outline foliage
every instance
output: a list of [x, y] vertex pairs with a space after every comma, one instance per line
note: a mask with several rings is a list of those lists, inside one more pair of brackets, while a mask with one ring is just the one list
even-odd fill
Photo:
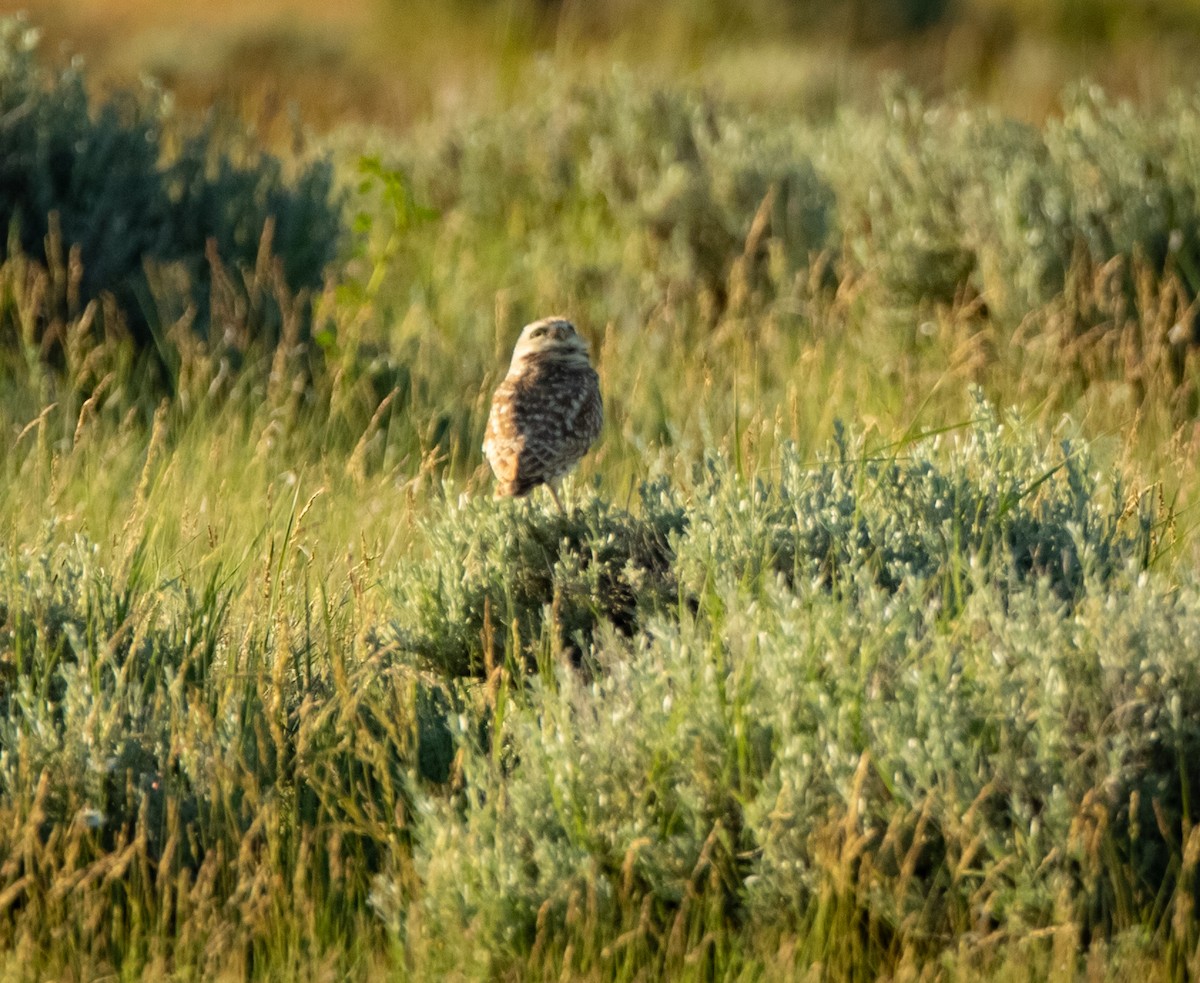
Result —
[[597, 626], [603, 624], [630, 635], [648, 611], [671, 603], [676, 594], [670, 563], [669, 537], [685, 525], [684, 510], [675, 507], [639, 518], [592, 497], [566, 515], [529, 506], [527, 499], [499, 508], [474, 502], [440, 516], [427, 532], [429, 560], [408, 566], [396, 583], [396, 619], [387, 643], [415, 654], [442, 673], [452, 676], [489, 673], [510, 653], [536, 666], [536, 654], [547, 643], [551, 652], [567, 647], [580, 654], [590, 651]]
[[[1137, 262], [1165, 280], [1177, 275], [1191, 298], [1196, 296], [1199, 248], [1193, 143], [1198, 129], [1196, 100], [1177, 93], [1164, 116], [1139, 114], [1130, 104], [1112, 104], [1099, 89], [1080, 89], [1070, 95], [1063, 119], [1048, 122], [1043, 131], [1000, 118], [990, 111], [951, 106], [930, 106], [911, 93], [893, 96], [888, 113], [864, 119], [852, 113], [831, 130], [821, 168], [836, 192], [852, 260], [878, 278], [883, 296], [915, 305], [932, 300], [947, 303], [982, 296], [1008, 324], [1063, 292], [1082, 261], [1091, 270], [1118, 260], [1127, 274]], [[1097, 311], [1082, 330], [1104, 320]]]
[[[796, 967], [817, 960], [842, 972], [889, 966], [898, 952], [934, 954], [936, 940], [974, 931], [1015, 938], [1065, 918], [1084, 936], [1115, 938], [1169, 903], [1186, 906], [1192, 867], [1178, 867], [1200, 733], [1186, 722], [1200, 706], [1200, 677], [1174, 642], [1200, 632], [1198, 595], [1164, 593], [1141, 573], [1151, 531], [1149, 510], [1103, 496], [1082, 449], [1067, 448], [1057, 468], [1026, 439], [1009, 437], [983, 408], [971, 435], [946, 449], [928, 441], [878, 468], [840, 448], [809, 471], [784, 457], [779, 485], [739, 483], [712, 461], [672, 539], [681, 590], [692, 602], [661, 608], [649, 591], [640, 633], [600, 632], [591, 646], [598, 677], [545, 663], [522, 692], [496, 695], [493, 733], [460, 729], [466, 759], [462, 800], [432, 801], [418, 844], [419, 900], [383, 886], [375, 903], [443, 968], [473, 950], [480, 976], [560, 963], [574, 973], [676, 972], [712, 944], [716, 966], [730, 965], [713, 936], [794, 937]], [[471, 550], [488, 541], [477, 512], [457, 519], [475, 525]], [[512, 556], [502, 580], [517, 583], [528, 571]], [[472, 565], [460, 552], [438, 560], [440, 570]], [[460, 605], [442, 589], [451, 632]], [[836, 589], [829, 590], [830, 555], [837, 553]]]
[[1097, 500], [1097, 484], [1088, 450], [1065, 441], [1054, 457], [999, 427], [991, 408], [980, 399], [967, 437], [943, 449], [935, 439], [875, 451], [840, 431], [835, 445], [811, 466], [786, 446], [779, 456], [777, 479], [738, 483], [721, 464], [709, 461], [697, 483], [697, 505], [688, 512], [688, 534], [681, 539], [679, 580], [693, 590], [701, 589], [717, 565], [748, 586], [781, 574], [789, 584], [820, 583], [840, 589], [869, 573], [883, 589], [894, 590], [915, 580], [938, 592], [953, 611], [971, 585], [970, 570], [984, 566], [1002, 589], [1010, 581], [1041, 580], [1065, 600], [1079, 596], [1088, 578], [1104, 580], [1132, 562], [1146, 563], [1150, 557], [1152, 513], [1146, 501], [1129, 500], [1119, 483], [1110, 488], [1108, 501]]
[[[229, 341], [204, 343], [180, 319], [164, 339], [171, 399], [148, 381], [149, 353], [96, 324], [119, 321], [118, 300], [90, 303], [66, 234], [13, 250], [0, 267], [0, 315], [15, 339], [0, 355], [0, 975], [50, 977], [766, 979], [1068, 976], [1182, 978], [1200, 969], [1196, 882], [1200, 610], [1191, 519], [1197, 490], [1196, 359], [1187, 342], [1193, 133], [1189, 96], [1161, 120], [1087, 94], [1060, 121], [1034, 128], [966, 107], [901, 98], [818, 122], [618, 77], [596, 88], [557, 84], [487, 121], [449, 117], [417, 139], [342, 137], [334, 165], [353, 202], [355, 244], [311, 311], [250, 225], [232, 234], [253, 265], [209, 261], [211, 316]], [[544, 496], [495, 501], [478, 453], [489, 397], [521, 321], [558, 309], [589, 334], [606, 401], [606, 430], [557, 511]], [[195, 191], [213, 173], [256, 203], [291, 170], [238, 171], [245, 147], [214, 125], [208, 150], [180, 144], [169, 159], [196, 166], [168, 190], [208, 217], [226, 206]], [[178, 266], [146, 274], [163, 312], [185, 310], [197, 275]], [[314, 372], [298, 342], [311, 316], [324, 357]], [[255, 337], [273, 304], [287, 345]]]
[[[1128, 412], [1145, 407], [1148, 391], [1165, 388], [1177, 422], [1196, 404], [1193, 344], [1197, 267], [1194, 97], [1178, 93], [1168, 113], [1143, 114], [1086, 89], [1074, 94], [1065, 118], [1038, 128], [960, 103], [930, 104], [907, 92], [887, 92], [880, 107], [844, 110], [820, 123], [775, 111], [745, 112], [713, 96], [644, 88], [617, 72], [601, 86], [583, 87], [549, 79], [536, 97], [486, 119], [457, 118], [428, 125], [410, 139], [372, 146], [372, 159], [385, 173], [403, 175], [406, 196], [424, 204], [395, 249], [381, 240], [375, 266], [358, 276], [372, 284], [370, 316], [390, 337], [417, 390], [424, 379], [434, 395], [478, 378], [483, 399], [519, 326], [548, 310], [569, 310], [623, 374], [610, 389], [629, 445], [651, 438], [702, 456], [709, 432], [723, 432], [684, 394], [745, 388], [770, 406], [821, 400], [790, 368], [814, 349], [852, 353], [842, 360], [846, 401], [895, 384], [888, 372], [927, 372], [911, 388], [910, 410], [947, 374], [984, 382], [988, 366], [1016, 366], [996, 354], [1012, 343], [1026, 354], [1009, 385], [1031, 401], [1062, 392], [1061, 410], [1085, 387], [1129, 385]], [[455, 467], [477, 446], [482, 426], [477, 404], [450, 409], [431, 399], [430, 414], [450, 436]], [[651, 387], [664, 374], [683, 376], [678, 387]], [[359, 197], [360, 211], [379, 208], [373, 192]]]
[[[227, 621], [231, 597], [218, 572], [198, 591], [145, 580], [145, 555], [136, 550], [124, 575], [116, 576], [99, 565], [95, 545], [77, 541], [33, 554], [0, 557], [3, 653], [0, 657], [0, 806], [6, 822], [0, 837], [0, 880], [6, 903], [0, 915], [0, 936], [6, 949], [34, 944], [39, 925], [54, 926], [62, 951], [113, 964], [184, 958], [211, 968], [229, 958], [221, 911], [232, 904], [249, 923], [243, 941], [262, 955], [271, 942], [260, 929], [277, 905], [265, 885], [286, 873], [296, 893], [290, 902], [312, 925], [314, 945], [344, 931], [364, 905], [370, 875], [381, 868], [385, 847], [398, 845], [387, 828], [425, 766], [444, 777], [436, 746], [442, 710], [411, 677], [353, 669], [354, 701], [311, 662], [318, 643], [308, 638], [293, 652], [273, 651], [271, 637], [246, 632], [235, 646]], [[349, 797], [351, 787], [372, 787], [383, 812]], [[401, 693], [413, 716], [407, 723], [387, 711]], [[181, 922], [169, 935], [143, 936], [143, 925], [167, 926], [177, 916]], [[261, 887], [249, 889], [246, 876], [259, 878]], [[275, 865], [287, 852], [287, 872]]]
[[869, 572], [886, 590], [916, 580], [939, 592], [948, 606], [961, 605], [975, 567], [989, 567], [995, 580], [1041, 580], [1065, 600], [1080, 596], [1087, 578], [1105, 580], [1132, 562], [1148, 563], [1151, 553], [1151, 510], [1147, 501], [1129, 501], [1118, 483], [1101, 503], [1087, 450], [1064, 443], [1059, 460], [1001, 432], [990, 407], [981, 400], [969, 439], [945, 451], [929, 440], [890, 453], [876, 452], [840, 433], [838, 443], [813, 464], [800, 458], [792, 447], [781, 448], [775, 480], [739, 481], [726, 462], [712, 456], [694, 474], [688, 503], [664, 481], [642, 485], [638, 517], [591, 496], [565, 514], [530, 507], [527, 500], [495, 505], [473, 501], [439, 514], [425, 531], [428, 558], [408, 565], [395, 578], [396, 620], [378, 643], [418, 655], [425, 663], [448, 675], [490, 674], [509, 652], [531, 667], [545, 648], [590, 651], [598, 623], [630, 636], [652, 615], [699, 603], [716, 569], [746, 586], [783, 576], [788, 584], [823, 584], [841, 591]]
[[[93, 107], [86, 91], [84, 72], [78, 63], [54, 72], [37, 62], [36, 33], [17, 18], [0, 23], [0, 137], [6, 149], [0, 168], [0, 224], [17, 234], [7, 245], [51, 264], [72, 248], [71, 264], [81, 267], [72, 295], [59, 297], [60, 315], [77, 312], [104, 290], [113, 293], [140, 347], [163, 345], [165, 332], [176, 319], [187, 316], [200, 336], [212, 337], [211, 266], [220, 261], [239, 274], [254, 267], [263, 237], [280, 265], [282, 281], [292, 293], [318, 288], [338, 245], [340, 221], [337, 205], [331, 199], [332, 173], [327, 161], [307, 165], [289, 179], [279, 159], [254, 149], [249, 138], [236, 139], [212, 123], [190, 135], [176, 131], [161, 93], [124, 93]], [[268, 345], [281, 336], [280, 310], [269, 305], [254, 318], [253, 333]], [[183, 295], [155, 289], [166, 275], [161, 266], [185, 275]], [[244, 304], [250, 299], [234, 277], [231, 281]]]
[[[281, 919], [308, 924], [314, 946], [372, 932], [366, 898], [430, 972], [468, 952], [478, 975], [563, 963], [575, 972], [676, 971], [711, 943], [803, 933], [794, 958], [880, 966], [933, 951], [928, 940], [987, 923], [1013, 937], [1062, 917], [1063, 890], [1078, 930], [1113, 940], [1185, 895], [1191, 868], [1180, 861], [1197, 739], [1188, 726], [1200, 689], [1175, 643], [1200, 632], [1200, 601], [1189, 587], [1163, 591], [1141, 569], [1154, 559], [1151, 502], [1103, 487], [1082, 445], [1043, 451], [1027, 425], [1001, 426], [984, 403], [967, 433], [912, 442], [886, 456], [851, 435], [808, 464], [784, 447], [770, 477], [747, 479], [714, 456], [682, 486], [664, 478], [644, 485], [632, 514], [585, 494], [564, 515], [545, 502], [476, 500], [431, 517], [376, 607], [311, 595], [299, 493], [265, 553], [264, 579], [239, 600], [219, 564], [195, 585], [154, 581], [149, 540], [107, 569], [86, 541], [3, 556], [0, 778], [6, 897], [20, 900], [0, 917], [5, 940], [41, 949], [40, 926], [63, 926], [83, 958], [130, 966], [180, 958], [203, 967], [228, 946], [221, 910], [233, 904], [250, 957], [290, 966], [308, 951], [272, 936]], [[246, 881], [283, 876], [299, 886], [285, 910]], [[146, 944], [135, 924], [160, 924], [170, 911], [187, 912], [187, 927]], [[713, 952], [718, 968], [741, 949]], [[129, 929], [96, 933], [96, 919]]]
[[603, 87], [550, 87], [542, 99], [515, 109], [506, 117], [479, 120], [413, 147], [411, 166], [416, 188], [452, 221], [447, 227], [476, 239], [493, 237], [498, 229], [523, 229], [521, 253], [535, 260], [551, 250], [566, 261], [564, 293], [581, 293], [601, 285], [621, 298], [651, 292], [650, 301], [697, 284], [717, 309], [728, 303], [732, 275], [747, 287], [777, 287], [808, 268], [814, 257], [829, 245], [832, 197], [789, 134], [732, 112], [712, 100], [673, 90], [644, 91], [616, 72]]

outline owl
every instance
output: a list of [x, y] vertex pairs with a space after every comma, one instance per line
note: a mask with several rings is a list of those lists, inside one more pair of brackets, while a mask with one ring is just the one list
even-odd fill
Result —
[[598, 376], [590, 364], [587, 346], [570, 322], [560, 317], [548, 317], [525, 326], [516, 344], [507, 375], [494, 393], [482, 449], [497, 479], [496, 496], [523, 496], [540, 484], [546, 484], [559, 510], [563, 510], [555, 486], [558, 480], [574, 467], [600, 433], [603, 415]]

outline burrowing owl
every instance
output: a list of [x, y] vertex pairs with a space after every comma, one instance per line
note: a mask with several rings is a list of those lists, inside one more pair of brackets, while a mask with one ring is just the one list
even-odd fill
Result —
[[603, 417], [598, 377], [589, 360], [586, 344], [569, 321], [552, 316], [526, 325], [516, 343], [509, 371], [493, 396], [483, 451], [497, 479], [496, 495], [522, 496], [544, 482], [561, 511], [561, 505], [554, 484], [575, 465], [599, 435]]

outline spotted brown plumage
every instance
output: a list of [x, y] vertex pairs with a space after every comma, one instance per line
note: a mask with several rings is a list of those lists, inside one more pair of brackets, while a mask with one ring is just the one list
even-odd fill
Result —
[[586, 344], [569, 321], [554, 316], [526, 325], [517, 341], [508, 373], [493, 396], [483, 451], [497, 479], [496, 496], [523, 496], [543, 482], [561, 509], [554, 483], [572, 469], [599, 435], [603, 417], [598, 376], [590, 364]]

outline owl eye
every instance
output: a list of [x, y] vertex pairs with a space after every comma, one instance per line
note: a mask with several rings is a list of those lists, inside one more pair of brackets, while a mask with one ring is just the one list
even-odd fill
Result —
[[535, 338], [542, 337], [546, 334], [547, 330], [546, 327], [539, 327], [532, 332], [531, 337]]

